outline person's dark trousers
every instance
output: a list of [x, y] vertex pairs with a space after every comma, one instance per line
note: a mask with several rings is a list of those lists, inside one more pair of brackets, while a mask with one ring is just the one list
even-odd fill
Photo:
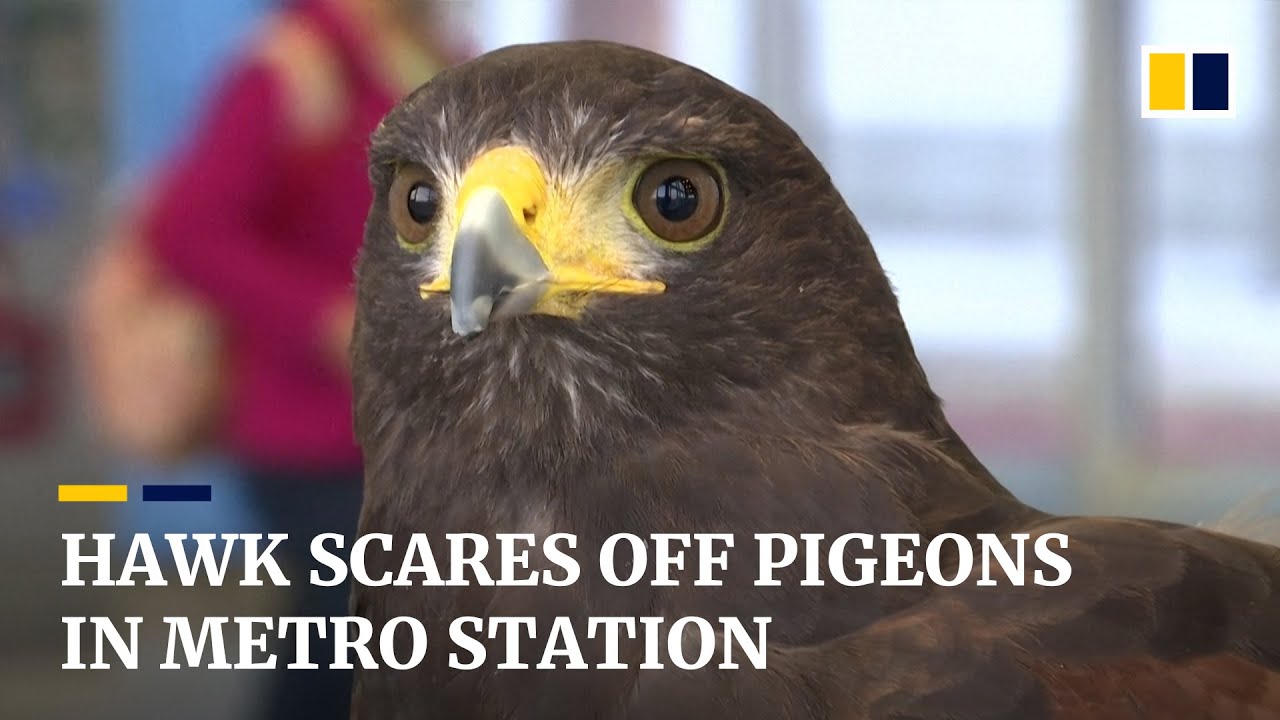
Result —
[[[311, 570], [319, 571], [322, 577], [331, 577], [332, 571], [316, 562], [309, 551], [312, 538], [322, 533], [339, 533], [347, 537], [341, 552], [329, 544], [328, 548], [344, 560], [356, 534], [361, 501], [362, 484], [359, 473], [312, 473], [257, 469], [248, 470], [246, 481], [266, 532], [287, 533], [290, 538], [272, 553], [290, 581], [288, 606], [280, 614], [290, 616], [331, 617], [349, 615], [349, 583], [327, 588], [309, 583]], [[311, 629], [309, 659], [322, 667], [317, 670], [290, 670], [285, 667], [296, 658], [292, 638], [269, 648], [277, 654], [276, 670], [272, 672], [262, 720], [348, 720], [353, 672], [327, 669], [334, 656], [333, 627], [327, 623], [323, 640]]]

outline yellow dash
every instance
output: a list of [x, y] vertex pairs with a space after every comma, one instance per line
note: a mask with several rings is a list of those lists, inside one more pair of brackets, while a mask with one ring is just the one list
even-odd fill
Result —
[[58, 502], [127, 502], [128, 485], [58, 485]]

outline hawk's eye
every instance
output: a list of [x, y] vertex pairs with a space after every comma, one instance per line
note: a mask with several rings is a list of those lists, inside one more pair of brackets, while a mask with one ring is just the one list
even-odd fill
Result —
[[632, 201], [637, 213], [652, 232], [662, 239], [674, 243], [686, 243], [698, 240], [706, 236], [718, 227], [723, 211], [722, 191], [718, 174], [705, 163], [690, 159], [667, 159], [655, 163], [643, 172], [636, 184]]
[[414, 245], [423, 243], [427, 240], [440, 205], [440, 195], [434, 186], [431, 174], [426, 168], [416, 165], [405, 165], [398, 169], [388, 196], [389, 211], [398, 236], [403, 242]]
[[434, 218], [438, 204], [438, 197], [434, 189], [422, 182], [413, 186], [409, 191], [407, 201], [409, 215], [416, 223], [423, 224], [429, 222]]

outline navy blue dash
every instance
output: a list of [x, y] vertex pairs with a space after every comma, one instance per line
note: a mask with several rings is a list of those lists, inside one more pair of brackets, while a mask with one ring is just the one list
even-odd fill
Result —
[[211, 502], [212, 489], [210, 485], [154, 484], [142, 485], [143, 502]]

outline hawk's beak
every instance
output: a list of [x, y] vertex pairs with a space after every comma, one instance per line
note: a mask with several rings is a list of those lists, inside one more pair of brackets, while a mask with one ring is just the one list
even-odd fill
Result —
[[448, 272], [420, 288], [424, 297], [441, 292], [450, 294], [452, 326], [456, 333], [467, 335], [483, 331], [492, 319], [532, 313], [572, 316], [580, 311], [586, 294], [598, 292], [637, 294], [660, 293], [666, 289], [662, 282], [624, 278], [625, 264], [608, 252], [609, 244], [594, 228], [581, 228], [571, 215], [572, 204], [550, 196], [541, 168], [530, 154], [522, 148], [504, 147], [485, 152], [472, 164], [465, 175], [458, 194], [456, 230], [448, 261]]
[[452, 281], [450, 292], [452, 326], [456, 333], [467, 335], [482, 331], [490, 320], [506, 315], [524, 314], [532, 310], [542, 295], [550, 273], [540, 254], [519, 227], [500, 191], [492, 187], [482, 187], [474, 193], [464, 208], [455, 238], [449, 276]]

